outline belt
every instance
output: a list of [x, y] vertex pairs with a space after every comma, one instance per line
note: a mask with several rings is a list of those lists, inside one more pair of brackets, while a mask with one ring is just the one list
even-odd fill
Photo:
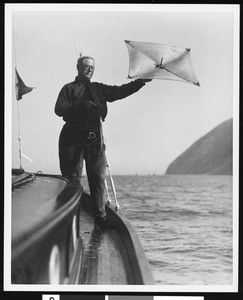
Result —
[[72, 129], [72, 133], [82, 139], [85, 144], [92, 144], [95, 140], [100, 138], [101, 137], [100, 126], [94, 126], [84, 127], [83, 125], [71, 123], [70, 124], [69, 122], [64, 125], [65, 126]]

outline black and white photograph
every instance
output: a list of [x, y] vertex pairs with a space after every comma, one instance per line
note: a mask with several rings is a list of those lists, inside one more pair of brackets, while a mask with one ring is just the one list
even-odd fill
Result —
[[239, 176], [239, 5], [231, 4], [73, 4], [7, 3], [5, 9], [5, 140], [4, 250], [4, 290], [8, 291], [111, 292], [219, 292], [238, 292]]

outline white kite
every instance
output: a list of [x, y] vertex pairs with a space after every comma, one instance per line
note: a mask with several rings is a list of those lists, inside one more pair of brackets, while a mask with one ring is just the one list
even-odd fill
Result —
[[190, 53], [190, 49], [186, 48], [179, 48], [174, 46], [170, 46], [162, 44], [151, 43], [143, 42], [125, 41], [128, 49], [130, 62], [129, 67], [128, 78], [155, 79], [172, 80], [196, 84], [194, 85], [200, 86], [199, 82], [195, 74], [192, 63]]

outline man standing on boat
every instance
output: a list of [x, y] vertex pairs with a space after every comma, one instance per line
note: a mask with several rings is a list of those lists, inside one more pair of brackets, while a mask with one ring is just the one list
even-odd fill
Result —
[[92, 198], [96, 223], [103, 228], [112, 228], [106, 217], [105, 206], [105, 199], [106, 189], [105, 185], [106, 169], [105, 145], [103, 139], [101, 123], [104, 121], [107, 114], [107, 102], [112, 102], [126, 97], [136, 92], [145, 85], [145, 83], [152, 80], [138, 79], [129, 83], [118, 86], [112, 86], [90, 81], [93, 75], [95, 68], [95, 62], [93, 58], [88, 56], [81, 56], [78, 60], [77, 65], [78, 75], [73, 82], [64, 85], [59, 94], [55, 107], [55, 113], [59, 116], [66, 122], [61, 131], [59, 139], [59, 159], [61, 172], [63, 176], [67, 176], [68, 178], [77, 177], [81, 178], [83, 167], [83, 159], [86, 163], [86, 169], [89, 185], [91, 198]]

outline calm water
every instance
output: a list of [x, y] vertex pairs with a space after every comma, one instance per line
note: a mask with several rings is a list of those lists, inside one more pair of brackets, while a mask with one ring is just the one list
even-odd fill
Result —
[[165, 285], [232, 285], [232, 253], [233, 249], [232, 236], [232, 176], [176, 176], [113, 176], [121, 212], [125, 215], [134, 226], [146, 253], [156, 284]]

